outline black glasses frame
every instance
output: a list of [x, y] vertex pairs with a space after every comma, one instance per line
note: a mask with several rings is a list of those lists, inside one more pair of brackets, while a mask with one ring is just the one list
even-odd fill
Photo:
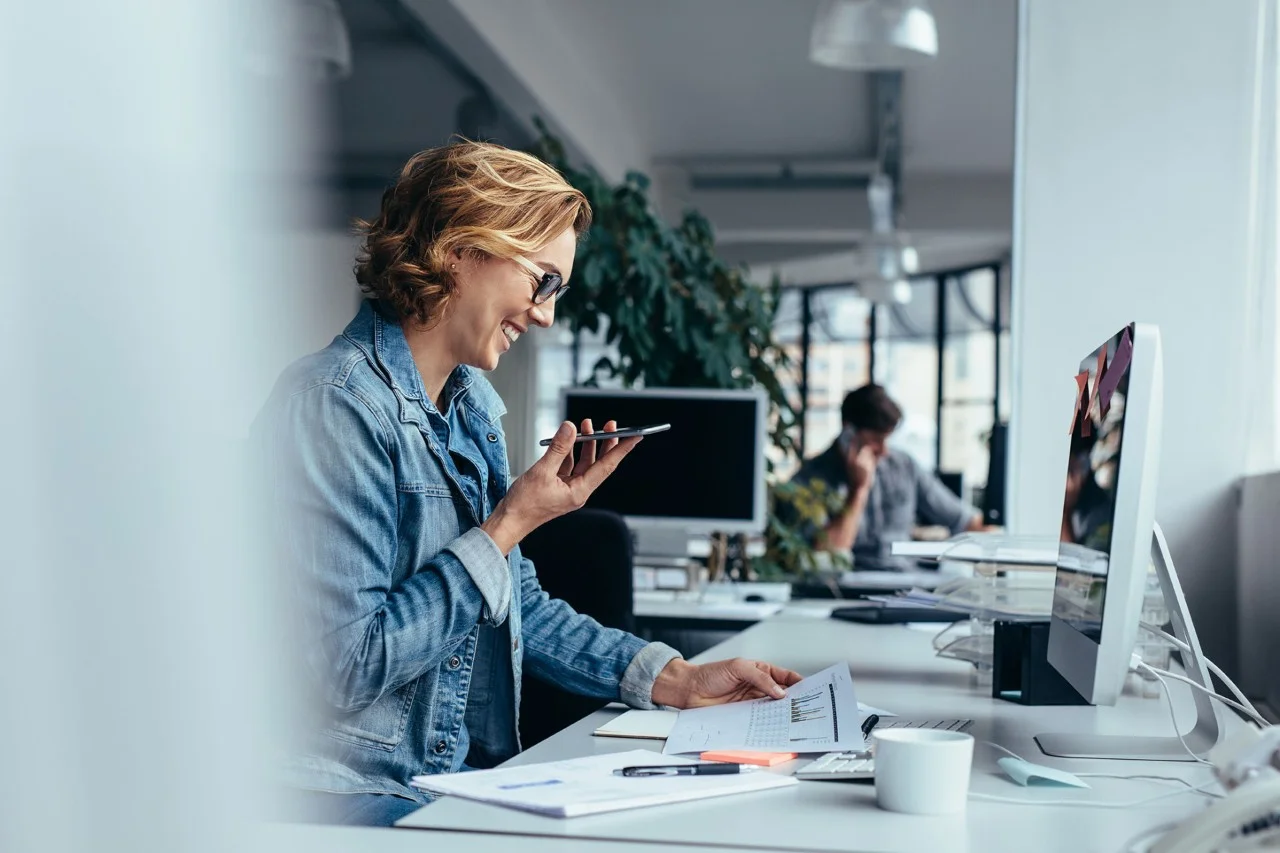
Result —
[[554, 297], [557, 301], [569, 289], [560, 274], [543, 270], [527, 259], [518, 256], [513, 259], [526, 269], [535, 278], [535, 288], [533, 296], [533, 304], [543, 304]]

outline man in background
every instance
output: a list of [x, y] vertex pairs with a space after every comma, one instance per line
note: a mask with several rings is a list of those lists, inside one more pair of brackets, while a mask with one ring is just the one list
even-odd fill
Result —
[[887, 447], [887, 440], [901, 422], [902, 411], [881, 386], [869, 384], [849, 392], [841, 406], [843, 432], [827, 450], [804, 463], [792, 481], [806, 485], [817, 479], [844, 493], [843, 507], [816, 535], [816, 547], [833, 551], [851, 549], [854, 570], [904, 570], [912, 567], [912, 560], [891, 556], [892, 542], [910, 539], [916, 525], [938, 525], [948, 528], [952, 535], [985, 529], [980, 511], [958, 498], [932, 473], [920, 467], [907, 453]]

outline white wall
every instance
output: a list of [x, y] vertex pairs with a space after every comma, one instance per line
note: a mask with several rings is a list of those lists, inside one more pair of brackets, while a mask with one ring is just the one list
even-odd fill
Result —
[[1236, 527], [1237, 495], [1233, 484], [1244, 470], [1244, 409], [1253, 390], [1245, 384], [1244, 334], [1250, 313], [1248, 293], [1254, 74], [1260, 25], [1257, 2], [1204, 3], [1199, 0], [1023, 0], [1020, 54], [1019, 152], [1015, 184], [1013, 413], [1011, 424], [1010, 523], [1021, 532], [1051, 533], [1058, 524], [1076, 366], [1083, 355], [1129, 320], [1155, 322], [1162, 330], [1165, 359], [1165, 424], [1158, 511], [1207, 653], [1225, 667], [1234, 667]]

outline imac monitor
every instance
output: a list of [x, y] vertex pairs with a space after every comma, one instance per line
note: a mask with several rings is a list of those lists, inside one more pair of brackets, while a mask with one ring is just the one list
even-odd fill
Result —
[[766, 522], [765, 457], [767, 399], [763, 391], [742, 390], [676, 389], [622, 390], [571, 388], [562, 391], [564, 417], [576, 424], [589, 417], [597, 431], [610, 418], [623, 427], [670, 423], [671, 430], [646, 437], [587, 501], [588, 507], [612, 510], [624, 516], [633, 527], [669, 527], [692, 533], [755, 533], [763, 530]]
[[1136, 637], [1151, 553], [1160, 444], [1160, 422], [1162, 403], [1162, 363], [1159, 333], [1155, 327], [1136, 323], [1126, 326], [1083, 359], [1076, 377], [1076, 402], [1070, 430], [1070, 442], [1047, 656], [1051, 665], [1088, 701], [1094, 704], [1114, 705], [1122, 689]]

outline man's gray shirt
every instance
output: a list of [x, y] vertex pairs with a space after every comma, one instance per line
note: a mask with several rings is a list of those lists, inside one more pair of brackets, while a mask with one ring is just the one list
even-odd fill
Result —
[[[912, 528], [918, 524], [941, 525], [950, 529], [953, 535], [963, 532], [980, 512], [954, 495], [935, 475], [919, 466], [906, 452], [891, 450], [879, 462], [852, 550], [853, 565], [856, 570], [903, 570], [912, 568], [912, 560], [891, 556], [891, 543], [910, 539]], [[816, 479], [824, 481], [829, 487], [847, 492], [848, 478], [843, 456], [837, 442], [824, 452], [805, 462], [791, 481], [806, 484]]]

